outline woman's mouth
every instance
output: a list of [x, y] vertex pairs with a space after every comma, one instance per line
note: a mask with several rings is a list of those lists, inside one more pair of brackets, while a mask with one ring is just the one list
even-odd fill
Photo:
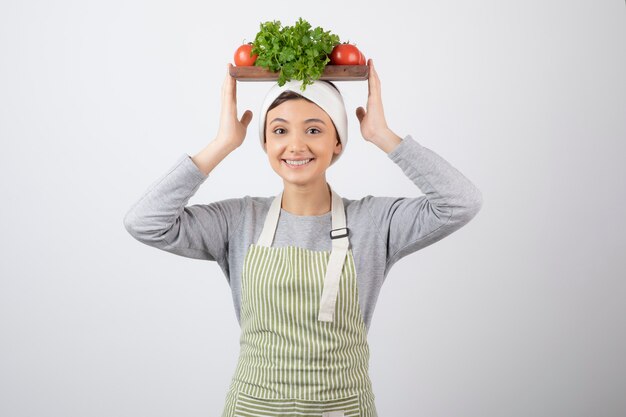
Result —
[[316, 158], [311, 158], [303, 160], [296, 161], [298, 160], [291, 160], [281, 159], [282, 164], [286, 166], [291, 169], [301, 169], [309, 165]]

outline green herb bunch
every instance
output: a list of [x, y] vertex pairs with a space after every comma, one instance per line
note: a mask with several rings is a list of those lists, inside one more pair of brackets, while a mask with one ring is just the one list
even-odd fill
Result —
[[259, 54], [254, 65], [264, 67], [275, 72], [280, 71], [278, 82], [280, 86], [293, 79], [303, 81], [301, 91], [305, 90], [307, 85], [320, 78], [326, 65], [331, 60], [328, 56], [336, 45], [340, 43], [339, 36], [323, 30], [320, 26], [311, 31], [311, 25], [300, 17], [294, 26], [281, 27], [281, 21], [268, 21], [260, 24], [260, 30], [256, 35], [251, 54]]

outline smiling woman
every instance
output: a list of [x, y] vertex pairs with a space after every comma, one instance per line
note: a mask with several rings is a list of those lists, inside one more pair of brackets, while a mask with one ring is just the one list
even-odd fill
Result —
[[222, 92], [222, 111], [217, 138], [192, 158], [186, 154], [136, 202], [123, 220], [128, 231], [139, 241], [179, 255], [218, 262], [227, 276], [241, 330], [239, 359], [226, 395], [222, 417], [250, 415], [270, 417], [293, 415], [363, 417], [378, 417], [369, 372], [369, 350], [367, 334], [380, 288], [391, 267], [400, 259], [447, 236], [468, 222], [481, 209], [481, 192], [453, 166], [406, 134], [403, 140], [388, 128], [383, 114], [379, 80], [371, 60], [367, 107], [355, 109], [363, 138], [383, 150], [425, 195], [413, 198], [368, 196], [355, 200], [340, 197], [326, 181], [326, 170], [342, 155], [347, 145], [348, 121], [343, 99], [337, 87], [327, 81], [317, 80], [302, 92], [300, 80], [272, 86], [262, 103], [259, 121], [259, 141], [274, 171], [283, 179], [284, 189], [272, 196], [248, 196], [187, 206], [187, 202], [216, 165], [242, 143], [253, 113], [248, 110], [237, 118], [235, 79], [228, 74]]

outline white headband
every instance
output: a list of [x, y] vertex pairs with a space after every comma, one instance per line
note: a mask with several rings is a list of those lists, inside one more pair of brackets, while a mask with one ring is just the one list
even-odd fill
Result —
[[332, 86], [327, 82], [317, 79], [311, 84], [306, 85], [305, 91], [301, 90], [302, 80], [296, 80], [287, 81], [283, 86], [279, 86], [278, 83], [274, 84], [267, 94], [262, 104], [259, 121], [259, 135], [262, 148], [267, 153], [264, 141], [264, 126], [268, 108], [281, 93], [287, 90], [293, 91], [301, 95], [310, 100], [324, 110], [329, 116], [333, 122], [337, 131], [342, 147], [340, 154], [335, 154], [331, 160], [330, 166], [338, 159], [345, 150], [348, 137], [348, 124], [347, 115], [344, 102], [340, 93]]

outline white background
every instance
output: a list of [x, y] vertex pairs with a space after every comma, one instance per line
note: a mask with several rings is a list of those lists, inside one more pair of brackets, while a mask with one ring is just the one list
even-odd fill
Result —
[[[441, 241], [401, 260], [393, 267], [382, 290], [370, 330], [371, 374], [380, 416], [539, 417], [623, 416], [626, 412], [626, 282], [625, 239], [626, 167], [626, 9], [623, 1], [582, 0], [318, 2], [99, 1], [1, 1], [0, 6], [0, 184], [2, 228], [0, 274], [0, 415], [4, 417], [219, 416], [236, 362], [239, 332], [229, 286], [217, 264], [177, 256], [140, 244], [125, 231], [122, 220], [128, 209], [184, 152], [193, 155], [215, 137], [219, 120], [220, 92], [227, 65], [239, 44], [253, 40], [261, 22], [275, 19], [292, 26], [299, 16], [357, 45], [378, 68], [387, 123], [401, 138], [408, 134], [449, 161], [481, 189], [484, 208], [468, 225]], [[354, 110], [367, 102], [367, 82], [337, 82], [349, 112], [349, 142], [340, 161], [328, 170], [327, 178], [341, 196], [354, 199], [366, 196], [417, 196], [422, 193], [380, 149], [362, 139]], [[189, 204], [249, 195], [274, 196], [283, 187], [258, 143], [257, 113], [269, 83], [238, 83], [239, 115], [249, 108], [254, 114], [245, 143], [217, 166]]]

